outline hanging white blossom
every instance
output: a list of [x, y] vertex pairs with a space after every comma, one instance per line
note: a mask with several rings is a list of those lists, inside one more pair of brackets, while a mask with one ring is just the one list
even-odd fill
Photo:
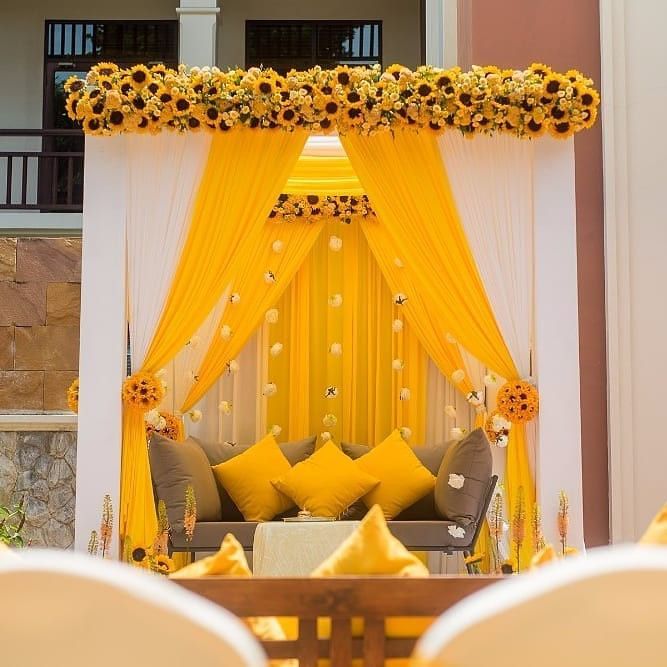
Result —
[[202, 418], [202, 413], [199, 409], [194, 409], [189, 412], [188, 415], [190, 419], [193, 423], [199, 422]]
[[400, 319], [394, 319], [392, 325], [392, 329], [394, 333], [398, 333], [402, 331], [403, 329], [403, 321]]
[[228, 325], [223, 325], [221, 328], [220, 333], [221, 337], [225, 340], [227, 340], [231, 338], [233, 332], [232, 331], [231, 327]]
[[270, 428], [270, 432], [274, 437], [278, 437], [282, 432], [282, 427], [277, 424], [273, 424]]
[[336, 415], [331, 413], [327, 413], [323, 418], [322, 423], [327, 428], [332, 428], [336, 426], [338, 422]]
[[230, 299], [229, 299], [231, 304], [237, 304], [240, 302], [241, 298], [239, 293], [235, 292], [230, 295]]
[[402, 400], [409, 400], [411, 395], [410, 389], [405, 387], [402, 387], [399, 392], [399, 399]]
[[341, 306], [343, 302], [343, 298], [341, 294], [339, 293], [335, 293], [337, 294], [330, 295], [328, 300], [329, 306], [334, 307], [339, 307]]
[[464, 380], [465, 378], [465, 374], [464, 370], [460, 369], [456, 369], [453, 373], [452, 372], [451, 379], [454, 384], [458, 384]]
[[403, 305], [407, 302], [408, 298], [407, 294], [401, 293], [399, 292], [394, 295], [393, 300], [394, 304], [399, 306]]
[[279, 319], [279, 312], [277, 308], [272, 308], [267, 310], [265, 314], [265, 321], [270, 324], [276, 324]]
[[324, 397], [330, 399], [336, 398], [338, 395], [338, 389], [335, 385], [331, 385], [325, 388]]
[[400, 257], [395, 257], [394, 259], [394, 263], [397, 268], [403, 268], [404, 266], [404, 264]]
[[159, 379], [163, 379], [165, 378], [167, 374], [167, 370], [165, 368], [161, 368], [155, 373], [155, 377]]
[[343, 245], [343, 240], [339, 237], [335, 235], [331, 235], [329, 238], [329, 247], [331, 251], [337, 252], [341, 250]]
[[456, 408], [452, 405], [449, 405], [445, 406], [444, 411], [446, 415], [447, 416], [451, 418], [456, 419], [457, 415]]
[[159, 422], [160, 416], [159, 410], [156, 408], [149, 411], [144, 414], [144, 419], [145, 423], [154, 428], [156, 428]]
[[494, 431], [499, 432], [505, 430], [510, 430], [513, 424], [508, 420], [504, 418], [501, 414], [497, 413], [492, 416], [491, 425]]
[[334, 356], [338, 357], [342, 355], [342, 344], [337, 342], [330, 344], [329, 351], [329, 353]]
[[471, 405], [475, 407], [480, 406], [484, 403], [484, 392], [480, 390], [472, 390], [466, 395], [466, 399]]
[[459, 538], [460, 539], [465, 537], [465, 530], [462, 526], [448, 525], [448, 531], [451, 536], [455, 538]]
[[448, 485], [455, 489], [460, 489], [464, 486], [465, 478], [463, 475], [458, 474], [454, 473], [450, 473], [448, 480]]
[[274, 253], [279, 254], [283, 251], [284, 247], [284, 243], [281, 240], [277, 239], [272, 243], [272, 249]]
[[458, 427], [454, 427], [450, 429], [450, 437], [452, 440], [459, 441], [463, 439], [467, 432], [467, 429]]
[[406, 426], [404, 426], [399, 429], [400, 436], [401, 434], [402, 439], [406, 441], [410, 439], [412, 435], [412, 429]]
[[399, 371], [403, 370], [404, 366], [405, 365], [403, 360], [398, 358], [397, 358], [392, 361], [392, 369], [395, 371]]
[[455, 344], [457, 343], [457, 339], [450, 333], [448, 331], [445, 335], [446, 341], [451, 344]]
[[279, 342], [277, 342], [272, 345], [270, 349], [270, 353], [272, 357], [276, 357], [279, 356], [283, 349], [283, 344]]
[[236, 373], [239, 369], [239, 365], [238, 363], [234, 358], [227, 363], [227, 368], [230, 373]]
[[232, 412], [232, 402], [224, 400], [220, 402], [219, 406], [219, 410], [222, 414], [226, 415], [230, 415]]
[[276, 281], [276, 277], [275, 275], [271, 270], [264, 272], [264, 279], [265, 283], [270, 284], [274, 284]]
[[502, 434], [496, 438], [495, 442], [496, 446], [497, 446], [501, 448], [507, 447], [508, 443], [508, 435]]
[[267, 397], [271, 397], [277, 393], [277, 387], [275, 383], [266, 383], [263, 388], [262, 395]]
[[330, 432], [328, 431], [323, 431], [320, 435], [321, 441], [326, 442], [332, 440], [332, 436]]
[[161, 415], [160, 414], [158, 421], [158, 422], [155, 428], [158, 431], [164, 431], [167, 425], [166, 419]]
[[493, 373], [489, 373], [484, 376], [484, 384], [488, 387], [493, 386], [498, 384], [498, 380], [497, 376]]

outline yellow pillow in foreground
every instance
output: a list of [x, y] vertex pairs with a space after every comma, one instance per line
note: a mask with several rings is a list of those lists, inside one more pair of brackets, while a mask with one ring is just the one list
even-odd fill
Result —
[[246, 521], [269, 521], [279, 514], [286, 511], [293, 505], [289, 498], [282, 494], [272, 485], [271, 480], [290, 471], [291, 467], [272, 434], [268, 435], [239, 455], [212, 468], [214, 474], [237, 506]]
[[639, 541], [640, 544], [649, 545], [667, 545], [667, 504], [665, 504], [654, 518], [649, 526]]
[[379, 483], [377, 479], [363, 471], [332, 442], [328, 441], [309, 458], [297, 464], [282, 477], [277, 476], [272, 482], [276, 489], [292, 499], [299, 508], [309, 510], [314, 516], [337, 517], [354, 502], [365, 495]]
[[379, 479], [380, 483], [362, 499], [368, 508], [376, 504], [381, 507], [386, 519], [392, 519], [433, 490], [435, 485], [435, 477], [419, 460], [410, 447], [403, 439], [398, 430], [394, 430], [383, 442], [355, 461], [355, 465], [367, 473]]

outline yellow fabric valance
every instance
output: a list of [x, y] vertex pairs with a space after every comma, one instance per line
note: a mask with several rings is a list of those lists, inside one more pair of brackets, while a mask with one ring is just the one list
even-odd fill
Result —
[[283, 189], [284, 193], [289, 194], [310, 195], [314, 194], [323, 195], [361, 195], [364, 191], [354, 170], [347, 156], [313, 155], [302, 154], [298, 159]]

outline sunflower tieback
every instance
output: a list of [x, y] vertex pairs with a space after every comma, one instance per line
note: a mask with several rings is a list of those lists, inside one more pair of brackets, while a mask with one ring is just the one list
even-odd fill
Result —
[[122, 399], [124, 404], [129, 408], [141, 410], [143, 412], [147, 412], [159, 406], [165, 395], [165, 391], [163, 383], [155, 375], [145, 372], [138, 372], [129, 377], [124, 381], [122, 391]]
[[79, 378], [75, 378], [69, 387], [67, 391], [67, 404], [70, 410], [75, 413], [78, 413], [79, 403]]
[[536, 387], [530, 383], [522, 380], [516, 380], [505, 383], [498, 391], [497, 398], [497, 410], [504, 418], [514, 424], [525, 423], [530, 421], [537, 416], [539, 409], [539, 395]]

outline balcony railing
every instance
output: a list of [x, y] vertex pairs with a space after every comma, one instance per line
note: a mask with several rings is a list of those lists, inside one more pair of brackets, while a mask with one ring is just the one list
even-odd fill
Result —
[[83, 188], [84, 139], [82, 131], [74, 129], [49, 129], [13, 130], [0, 129], [0, 210], [34, 210], [44, 212], [82, 212]]

